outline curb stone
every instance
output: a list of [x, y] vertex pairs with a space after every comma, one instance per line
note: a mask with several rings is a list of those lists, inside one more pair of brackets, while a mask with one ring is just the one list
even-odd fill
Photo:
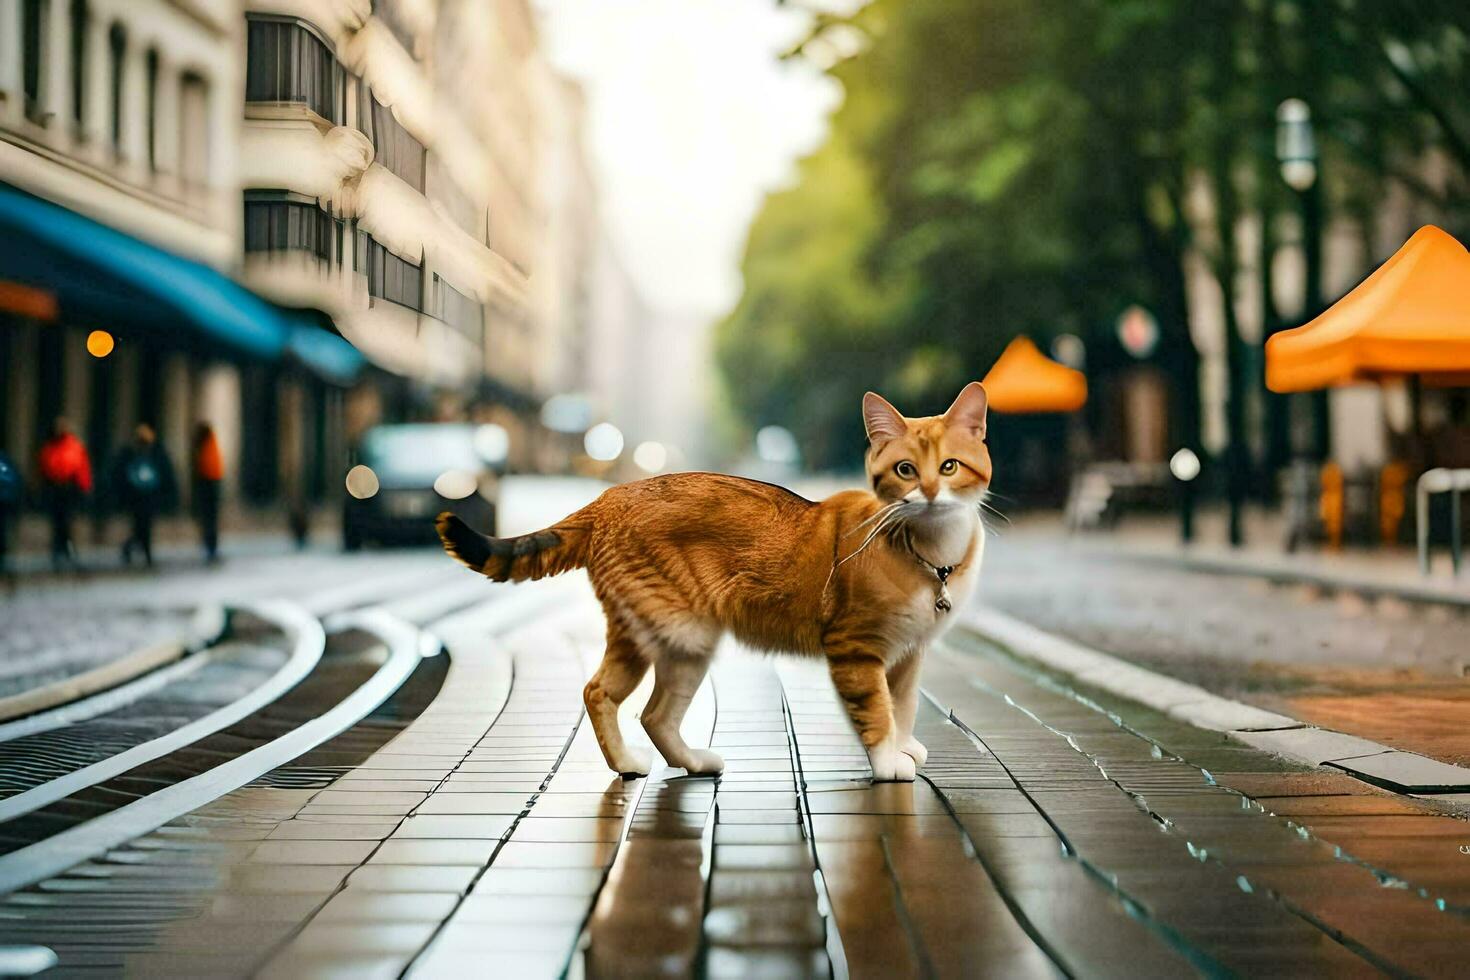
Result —
[[150, 644], [108, 663], [36, 688], [0, 699], [0, 722], [5, 722], [52, 709], [120, 685], [172, 663], [211, 645], [220, 639], [229, 628], [228, 612], [221, 606], [205, 605], [196, 610], [184, 635], [176, 639]]
[[1470, 768], [1452, 765], [1355, 736], [1311, 726], [1293, 718], [1210, 693], [1203, 688], [1162, 675], [1047, 632], [994, 609], [981, 606], [968, 611], [959, 626], [1001, 646], [1020, 657], [1154, 709], [1199, 728], [1216, 731], [1258, 749], [1313, 766], [1329, 766], [1376, 786], [1405, 794], [1470, 794]]

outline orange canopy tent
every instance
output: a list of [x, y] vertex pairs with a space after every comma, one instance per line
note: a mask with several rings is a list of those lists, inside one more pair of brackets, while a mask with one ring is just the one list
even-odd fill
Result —
[[1429, 224], [1415, 233], [1393, 256], [1343, 298], [1308, 324], [1273, 335], [1266, 343], [1266, 384], [1275, 393], [1300, 392], [1394, 376], [1415, 375], [1432, 384], [1463, 384], [1470, 380], [1470, 254], [1453, 236]]
[[1028, 337], [1018, 336], [1009, 344], [983, 380], [990, 408], [1003, 413], [1065, 413], [1080, 409], [1087, 400], [1087, 384], [1084, 374], [1047, 358]]

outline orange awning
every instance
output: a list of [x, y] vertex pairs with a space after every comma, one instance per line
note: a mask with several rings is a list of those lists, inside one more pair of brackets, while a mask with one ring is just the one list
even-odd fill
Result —
[[1453, 236], [1429, 224], [1415, 233], [1400, 249], [1363, 282], [1309, 324], [1273, 335], [1266, 343], [1266, 383], [1271, 390], [1282, 393], [1303, 391], [1403, 375], [1426, 375], [1426, 379], [1462, 377], [1470, 370], [1470, 254]]
[[1028, 337], [1018, 336], [1009, 344], [983, 380], [990, 408], [1003, 413], [1065, 413], [1080, 409], [1087, 400], [1087, 384], [1084, 374], [1047, 358]]
[[0, 310], [44, 321], [56, 320], [58, 314], [58, 306], [55, 294], [44, 290], [18, 283], [0, 280]]

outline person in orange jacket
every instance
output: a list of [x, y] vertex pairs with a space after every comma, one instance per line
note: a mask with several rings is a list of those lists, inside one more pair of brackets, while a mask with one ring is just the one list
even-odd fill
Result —
[[207, 561], [212, 563], [218, 560], [218, 532], [221, 489], [224, 474], [222, 453], [213, 428], [206, 422], [200, 422], [196, 429], [192, 470], [193, 480], [193, 501]]
[[91, 461], [84, 445], [72, 430], [69, 421], [59, 416], [52, 424], [51, 434], [39, 452], [39, 468], [43, 486], [43, 494], [52, 526], [51, 552], [53, 564], [59, 567], [65, 562], [76, 563], [75, 547], [72, 538], [72, 523], [75, 512], [84, 497], [92, 492], [93, 484]]

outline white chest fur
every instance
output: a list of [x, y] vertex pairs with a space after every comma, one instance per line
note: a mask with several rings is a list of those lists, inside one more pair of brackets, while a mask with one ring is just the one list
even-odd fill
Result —
[[[911, 595], [907, 604], [896, 616], [890, 659], [899, 659], [930, 644], [952, 626], [973, 594], [979, 578], [985, 543], [983, 526], [977, 522], [971, 532], [974, 537], [974, 548], [969, 561], [954, 571], [943, 584], [937, 576], [922, 585]], [[941, 585], [947, 592], [951, 608], [946, 612], [935, 605], [941, 594]], [[961, 554], [971, 551], [967, 542]]]

